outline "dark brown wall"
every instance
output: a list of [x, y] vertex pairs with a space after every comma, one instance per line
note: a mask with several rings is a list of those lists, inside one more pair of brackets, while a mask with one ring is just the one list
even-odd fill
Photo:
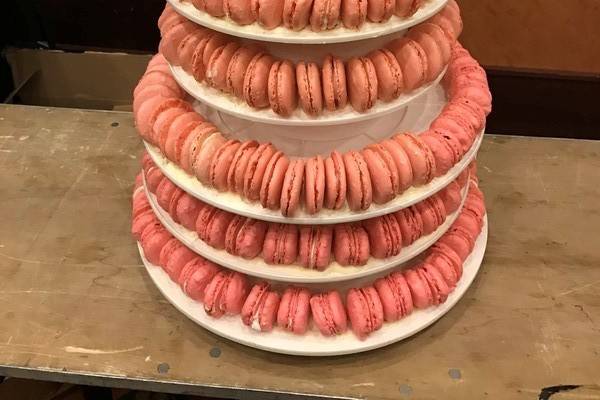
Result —
[[563, 71], [581, 74], [600, 74], [600, 0], [457, 0], [461, 8], [465, 27], [461, 40], [479, 61], [486, 66], [498, 67], [534, 69], [549, 71]]

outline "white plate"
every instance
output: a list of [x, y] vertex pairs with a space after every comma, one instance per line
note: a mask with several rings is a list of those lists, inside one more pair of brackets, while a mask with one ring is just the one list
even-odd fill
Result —
[[448, 216], [444, 222], [437, 230], [430, 234], [420, 238], [411, 245], [403, 248], [399, 255], [385, 259], [376, 259], [371, 257], [365, 266], [343, 266], [333, 261], [326, 270], [322, 271], [308, 269], [300, 265], [268, 265], [261, 256], [251, 260], [249, 260], [233, 255], [224, 250], [215, 249], [200, 239], [195, 231], [191, 231], [174, 221], [168, 213], [159, 206], [155, 195], [146, 188], [144, 179], [145, 193], [156, 216], [167, 230], [189, 248], [198, 254], [220, 265], [245, 274], [265, 279], [282, 282], [307, 283], [317, 283], [336, 282], [352, 280], [383, 272], [407, 262], [423, 252], [436, 242], [450, 227], [454, 221], [458, 218], [468, 192], [467, 187], [463, 189], [461, 204], [458, 210]]
[[[141, 257], [150, 276], [163, 295], [181, 312], [199, 325], [215, 334], [247, 346], [277, 353], [305, 356], [329, 356], [359, 353], [386, 346], [411, 336], [431, 325], [450, 310], [467, 291], [477, 274], [483, 259], [487, 242], [488, 227], [486, 216], [482, 231], [477, 240], [473, 251], [465, 262], [463, 275], [456, 288], [449, 296], [446, 302], [439, 306], [413, 312], [410, 316], [393, 323], [385, 323], [381, 329], [364, 340], [360, 340], [350, 331], [335, 337], [324, 337], [314, 328], [301, 337], [276, 328], [272, 332], [266, 333], [257, 332], [244, 325], [239, 316], [229, 316], [215, 319], [205, 314], [202, 304], [193, 300], [185, 295], [177, 284], [171, 280], [163, 269], [151, 264], [145, 259], [142, 248], [138, 245]], [[355, 282], [357, 287], [361, 282]]]
[[231, 138], [243, 141], [252, 139], [261, 142], [271, 142], [276, 148], [293, 157], [308, 157], [318, 154], [330, 154], [334, 149], [342, 153], [352, 149], [359, 149], [388, 138], [398, 132], [419, 132], [427, 130], [432, 122], [439, 116], [442, 110], [448, 104], [442, 85], [438, 85], [425, 95], [416, 100], [406, 107], [396, 112], [388, 114], [378, 118], [353, 123], [330, 126], [288, 126], [284, 127], [247, 120], [216, 110], [199, 102], [196, 103], [196, 109], [204, 118], [217, 126], [221, 132]]
[[307, 224], [333, 224], [358, 221], [391, 213], [410, 206], [436, 193], [445, 187], [459, 175], [468, 165], [475, 158], [483, 137], [483, 132], [478, 137], [463, 159], [444, 175], [436, 178], [426, 185], [410, 188], [390, 202], [381, 205], [372, 204], [370, 208], [364, 211], [351, 211], [347, 206], [338, 210], [323, 209], [319, 213], [311, 215], [299, 209], [294, 217], [284, 217], [280, 211], [263, 208], [260, 202], [247, 202], [235, 192], [220, 192], [216, 189], [204, 186], [196, 177], [190, 175], [177, 165], [171, 162], [162, 155], [159, 149], [148, 143], [144, 142], [146, 148], [150, 156], [160, 169], [172, 182], [191, 195], [215, 207], [237, 214], [260, 220], [282, 223]]
[[182, 15], [190, 20], [208, 28], [232, 35], [240, 37], [263, 41], [304, 44], [318, 44], [357, 41], [390, 34], [407, 29], [433, 16], [446, 5], [447, 0], [429, 0], [410, 18], [401, 18], [394, 16], [388, 21], [384, 23], [365, 23], [359, 30], [348, 29], [341, 25], [335, 29], [318, 32], [314, 32], [308, 27], [298, 32], [290, 30], [282, 26], [269, 30], [265, 29], [256, 23], [242, 26], [226, 18], [217, 18], [198, 10], [190, 3], [179, 0], [168, 0], [171, 5]]
[[282, 126], [326, 126], [344, 124], [368, 120], [384, 116], [402, 109], [437, 86], [445, 73], [446, 69], [432, 82], [397, 98], [389, 103], [378, 101], [368, 112], [362, 113], [355, 111], [349, 103], [344, 109], [333, 112], [326, 111], [319, 116], [309, 116], [299, 107], [288, 117], [283, 117], [277, 114], [269, 108], [263, 109], [257, 109], [249, 106], [244, 101], [198, 81], [179, 66], [171, 66], [171, 70], [175, 79], [182, 88], [201, 103], [223, 112], [244, 119], [269, 124], [274, 124]]

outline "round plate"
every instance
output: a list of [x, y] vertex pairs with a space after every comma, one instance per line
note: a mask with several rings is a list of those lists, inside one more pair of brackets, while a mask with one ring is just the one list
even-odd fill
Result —
[[349, 103], [344, 109], [333, 112], [325, 112], [319, 116], [306, 115], [299, 106], [289, 117], [283, 117], [277, 114], [269, 108], [263, 109], [257, 109], [249, 106], [242, 100], [195, 80], [193, 76], [188, 73], [179, 66], [171, 66], [171, 70], [175, 79], [183, 89], [200, 102], [225, 113], [247, 120], [270, 124], [296, 126], [326, 126], [353, 123], [380, 117], [399, 110], [425, 94], [438, 85], [445, 73], [446, 69], [432, 82], [408, 93], [403, 95], [392, 101], [387, 103], [379, 101], [368, 112], [362, 113], [355, 111]]
[[359, 267], [353, 266], [343, 266], [333, 261], [325, 271], [314, 270], [305, 268], [301, 265], [269, 265], [260, 257], [250, 260], [233, 255], [224, 250], [215, 249], [201, 240], [196, 232], [191, 231], [174, 221], [169, 214], [159, 206], [155, 195], [147, 190], [144, 178], [144, 187], [146, 195], [155, 214], [162, 224], [171, 234], [196, 253], [220, 265], [245, 274], [269, 280], [281, 282], [304, 283], [308, 284], [347, 281], [385, 272], [392, 268], [397, 267], [422, 253], [437, 241], [450, 227], [458, 217], [468, 193], [468, 189], [464, 187], [462, 195], [462, 199], [459, 209], [448, 216], [444, 222], [436, 231], [419, 239], [409, 246], [403, 248], [399, 255], [385, 259], [370, 258], [367, 264]]
[[391, 213], [410, 206], [434, 194], [445, 187], [459, 175], [468, 165], [475, 158], [483, 137], [483, 133], [478, 136], [472, 147], [458, 163], [444, 175], [436, 178], [426, 185], [410, 188], [390, 202], [381, 205], [372, 204], [370, 208], [364, 211], [351, 211], [347, 206], [338, 210], [323, 209], [319, 213], [312, 215], [308, 214], [302, 210], [297, 211], [295, 216], [291, 217], [282, 216], [280, 211], [263, 208], [259, 202], [247, 202], [235, 192], [220, 192], [213, 188], [204, 186], [197, 178], [190, 175], [177, 165], [171, 162], [162, 155], [160, 150], [146, 142], [144, 144], [150, 156], [163, 173], [174, 183], [189, 194], [215, 207], [240, 215], [261, 220], [280, 223], [309, 224], [333, 224], [358, 221]]
[[[239, 316], [226, 316], [216, 320], [204, 313], [202, 304], [193, 300], [185, 295], [177, 284], [171, 280], [163, 269], [149, 263], [145, 258], [141, 248], [138, 244], [141, 257], [150, 276], [165, 298], [189, 318], [204, 328], [218, 335], [244, 345], [272, 352], [304, 356], [329, 356], [359, 353], [386, 346], [411, 336], [431, 325], [450, 310], [466, 292], [476, 276], [482, 263], [487, 242], [488, 226], [486, 217], [483, 229], [477, 240], [473, 251], [465, 261], [463, 275], [456, 288], [449, 296], [446, 302], [437, 307], [433, 307], [423, 310], [417, 310], [407, 317], [393, 323], [384, 323], [383, 327], [364, 340], [360, 340], [350, 331], [335, 337], [323, 337], [314, 327], [304, 335], [295, 335], [276, 328], [270, 333], [257, 332], [243, 324]], [[355, 282], [356, 287], [361, 283]]]
[[183, 16], [196, 23], [211, 29], [235, 36], [262, 41], [303, 44], [318, 44], [348, 42], [367, 39], [390, 34], [407, 29], [431, 17], [441, 10], [446, 4], [448, 0], [428, 0], [411, 18], [401, 18], [394, 16], [388, 21], [384, 23], [375, 23], [367, 22], [358, 30], [346, 28], [342, 25], [334, 29], [318, 32], [314, 32], [309, 28], [299, 31], [293, 31], [281, 26], [271, 30], [264, 29], [257, 23], [243, 26], [236, 23], [227, 18], [217, 18], [196, 9], [191, 3], [178, 0], [167, 0], [171, 5]]

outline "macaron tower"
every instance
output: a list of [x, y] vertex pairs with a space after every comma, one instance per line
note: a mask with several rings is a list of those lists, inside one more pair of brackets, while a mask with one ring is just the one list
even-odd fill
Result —
[[318, 356], [356, 353], [392, 344], [420, 331], [444, 315], [465, 294], [480, 268], [487, 241], [487, 220], [484, 199], [477, 177], [476, 157], [492, 102], [485, 71], [459, 42], [463, 22], [456, 0], [268, 0], [169, 0], [158, 20], [161, 42], [133, 93], [134, 122], [145, 147], [134, 191], [131, 230], [148, 273], [165, 297], [192, 320], [214, 333], [246, 345], [281, 353]]

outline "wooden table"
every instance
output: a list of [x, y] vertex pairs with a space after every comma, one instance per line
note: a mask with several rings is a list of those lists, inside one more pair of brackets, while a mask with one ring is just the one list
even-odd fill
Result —
[[[479, 171], [489, 210], [490, 238], [484, 265], [472, 287], [455, 308], [433, 326], [404, 342], [364, 354], [331, 358], [305, 358], [277, 355], [243, 347], [208, 333], [179, 313], [162, 297], [145, 272], [130, 234], [130, 201], [133, 178], [138, 171], [141, 146], [128, 113], [102, 112], [10, 106], [0, 107], [0, 374], [81, 383], [242, 398], [330, 397], [388, 399], [537, 398], [544, 387], [558, 385], [600, 385], [600, 142], [488, 136], [482, 146]], [[600, 391], [590, 386], [578, 398], [600, 398]]]

